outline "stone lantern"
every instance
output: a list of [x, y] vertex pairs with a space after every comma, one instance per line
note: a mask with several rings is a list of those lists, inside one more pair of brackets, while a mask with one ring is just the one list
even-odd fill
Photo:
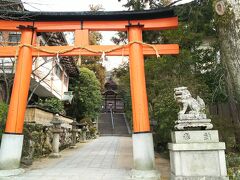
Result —
[[69, 124], [72, 125], [72, 141], [70, 147], [71, 148], [76, 148], [76, 137], [78, 131], [79, 133], [79, 129], [77, 129], [77, 126], [78, 124], [75, 118], [72, 123]]
[[81, 140], [80, 142], [83, 143], [85, 143], [87, 139], [87, 132], [88, 130], [87, 123], [82, 123], [81, 125], [82, 127]]
[[95, 128], [94, 137], [92, 138], [97, 138], [98, 134], [97, 122], [95, 120], [93, 123], [93, 127]]
[[61, 128], [61, 126], [62, 122], [60, 121], [59, 116], [60, 115], [56, 114], [53, 119], [50, 123], [53, 124], [53, 130], [52, 128], [53, 136], [52, 147], [53, 151], [50, 155], [50, 157], [56, 158], [60, 157], [59, 151], [60, 141], [59, 143], [60, 139], [60, 133], [64, 132], [63, 131]]

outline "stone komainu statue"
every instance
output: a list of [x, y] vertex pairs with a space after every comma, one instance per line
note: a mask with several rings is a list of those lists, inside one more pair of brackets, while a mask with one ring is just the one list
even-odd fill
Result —
[[179, 87], [174, 89], [174, 97], [177, 102], [180, 103], [180, 110], [179, 114], [195, 114], [204, 113], [205, 109], [205, 104], [203, 100], [198, 95], [196, 100], [191, 95], [191, 94], [187, 89], [187, 87]]
[[178, 119], [175, 123], [175, 129], [182, 130], [189, 128], [193, 128], [210, 129], [213, 127], [210, 119], [207, 119], [205, 111], [205, 104], [203, 100], [198, 95], [196, 99], [195, 99], [190, 95], [192, 94], [188, 91], [187, 87], [179, 87], [174, 89], [174, 98], [180, 105], [180, 110], [178, 114]]

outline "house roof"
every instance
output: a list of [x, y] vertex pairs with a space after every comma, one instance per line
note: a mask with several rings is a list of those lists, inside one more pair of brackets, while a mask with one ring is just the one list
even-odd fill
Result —
[[117, 95], [118, 93], [116, 91], [112, 90], [107, 90], [103, 92], [102, 95]]
[[[1, 0], [0, 3], [1, 5], [0, 6], [2, 11], [23, 11], [25, 10], [23, 5], [21, 1], [22, 0]], [[3, 17], [1, 18], [3, 18], [7, 17], [5, 16]]]
[[117, 85], [113, 80], [111, 76], [107, 81], [104, 86], [106, 90], [116, 90], [117, 89]]
[[113, 81], [114, 80], [110, 77], [106, 83], [105, 84], [105, 85], [116, 86], [117, 84]]
[[153, 19], [171, 17], [175, 16], [174, 12], [172, 8], [168, 8], [165, 7], [161, 8], [152, 10], [132, 11], [92, 11], [70, 12], [57, 12], [35, 11], [25, 11], [21, 12], [17, 11], [0, 11], [0, 15], [4, 13], [5, 14], [12, 17], [15, 17], [15, 19], [19, 18], [19, 20], [23, 20], [23, 16], [25, 21], [84, 21], [88, 20], [89, 21], [93, 20], [95, 21], [106, 20], [104, 21], [110, 20], [108, 21], [115, 20], [134, 20]]

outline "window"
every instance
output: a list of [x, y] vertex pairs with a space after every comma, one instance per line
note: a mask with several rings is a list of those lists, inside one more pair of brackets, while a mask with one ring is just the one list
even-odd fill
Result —
[[62, 76], [63, 72], [60, 66], [57, 64], [55, 67], [55, 74], [60, 78], [58, 79], [62, 79]]
[[65, 73], [64, 75], [64, 85], [67, 86], [68, 84], [68, 77]]
[[13, 32], [15, 33], [9, 33], [8, 41], [10, 42], [9, 45], [16, 45], [20, 42], [21, 36], [21, 34], [17, 32]]

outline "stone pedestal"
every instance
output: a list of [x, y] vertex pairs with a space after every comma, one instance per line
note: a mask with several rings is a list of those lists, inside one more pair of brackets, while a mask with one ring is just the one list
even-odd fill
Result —
[[[72, 149], [76, 148], [77, 146], [76, 146], [76, 133], [77, 131], [75, 131], [76, 129], [74, 131], [72, 131], [72, 141], [70, 147]], [[74, 132], [75, 131], [75, 132]]]
[[87, 139], [87, 127], [85, 126], [83, 126], [81, 133], [81, 141], [79, 142], [84, 143], [85, 143]]
[[60, 135], [59, 133], [54, 133], [53, 136], [53, 140], [52, 145], [53, 151], [50, 155], [50, 157], [55, 158], [57, 158], [61, 156], [59, 153], [59, 149], [60, 141], [59, 143]]
[[175, 124], [175, 129], [182, 130], [192, 129], [196, 128], [200, 129], [204, 129], [208, 130], [213, 128], [213, 124], [212, 126], [211, 121], [210, 119], [199, 119], [193, 120], [195, 119], [191, 119], [187, 120], [179, 120], [175, 122], [176, 126]]
[[76, 148], [76, 139], [78, 130], [77, 127], [77, 123], [75, 119], [74, 120], [71, 124], [72, 126], [72, 141], [70, 147], [71, 148]]
[[19, 168], [20, 166], [20, 162], [22, 151], [23, 139], [23, 135], [17, 134], [8, 134], [4, 133], [2, 137], [0, 152], [0, 177], [3, 177], [16, 175], [20, 174], [24, 172], [24, 170]]
[[50, 157], [55, 158], [57, 158], [61, 156], [59, 153], [59, 148], [60, 144], [59, 139], [60, 141], [60, 133], [63, 132], [61, 128], [61, 123], [63, 123], [59, 120], [59, 116], [57, 115], [56, 114], [54, 118], [51, 122], [53, 125], [53, 131], [52, 129], [53, 134], [53, 138], [52, 147], [53, 151], [50, 155]]
[[172, 143], [167, 144], [170, 151], [171, 177], [171, 180], [228, 180], [226, 168], [225, 155], [225, 143], [219, 142], [218, 131], [214, 130], [197, 130], [193, 131], [176, 131], [172, 132]]
[[82, 141], [80, 142], [85, 143], [87, 138], [86, 139], [87, 135], [87, 131], [85, 130], [83, 130], [82, 133]]
[[134, 168], [131, 172], [131, 178], [135, 180], [141, 179], [148, 180], [160, 180], [160, 172], [156, 171], [155, 168], [155, 159], [153, 145], [153, 140], [152, 133], [134, 133], [133, 135], [132, 133], [133, 147], [133, 156]]

